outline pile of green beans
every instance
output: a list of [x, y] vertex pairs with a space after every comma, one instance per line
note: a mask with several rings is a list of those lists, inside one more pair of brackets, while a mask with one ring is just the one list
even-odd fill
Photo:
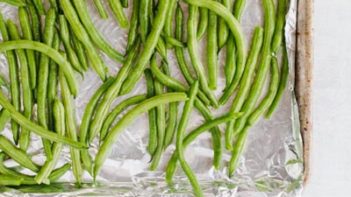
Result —
[[[227, 166], [230, 177], [234, 175], [250, 129], [261, 117], [270, 118], [277, 109], [286, 89], [289, 77], [289, 63], [284, 30], [289, 0], [280, 0], [276, 7], [272, 0], [261, 0], [264, 13], [264, 25], [254, 29], [249, 50], [246, 49], [246, 41], [241, 20], [247, 0], [223, 0], [219, 1], [207, 0], [130, 0], [93, 0], [96, 13], [89, 13], [87, 0], [0, 0], [18, 10], [18, 23], [7, 19], [0, 13], [0, 31], [1, 35], [0, 50], [6, 57], [9, 72], [7, 77], [0, 73], [0, 186], [12, 186], [50, 184], [56, 181], [71, 168], [78, 187], [82, 182], [82, 176], [85, 171], [91, 175], [94, 181], [98, 181], [99, 174], [119, 134], [142, 113], [148, 113], [148, 139], [145, 146], [151, 158], [149, 171], [158, 170], [166, 149], [175, 145], [175, 150], [165, 169], [166, 182], [171, 186], [179, 164], [190, 182], [195, 196], [203, 196], [201, 185], [196, 178], [196, 174], [186, 160], [186, 148], [202, 134], [207, 131], [211, 134], [213, 153], [213, 166], [218, 170]], [[120, 28], [128, 31], [124, 53], [117, 51], [96, 27], [91, 17], [95, 14], [99, 14], [101, 20], [106, 20], [112, 15]], [[84, 110], [80, 124], [77, 118], [75, 100], [85, 87], [78, 87], [78, 77], [85, 77], [90, 65], [101, 80], [101, 85], [92, 95]], [[42, 138], [44, 152], [46, 159], [42, 166], [34, 162], [28, 150], [31, 144], [31, 135], [36, 135]], [[114, 107], [111, 106], [118, 98], [131, 92], [144, 76], [147, 90], [129, 96]], [[187, 125], [191, 123], [193, 107], [203, 118], [205, 123], [187, 133]], [[114, 61], [116, 65], [123, 64], [115, 76], [111, 76], [102, 54]], [[56, 169], [64, 146], [69, 146], [71, 160]], [[10, 158], [21, 167], [31, 171], [31, 175], [23, 174], [15, 168], [8, 168], [4, 163]], [[229, 101], [233, 102], [226, 113], [218, 116], [213, 115], [218, 108], [222, 108]], [[95, 156], [90, 154], [89, 148], [97, 137], [100, 143]], [[224, 69], [220, 68], [220, 52], [226, 47]], [[224, 162], [222, 158], [224, 148], [232, 154], [229, 162]], [[174, 66], [178, 67], [184, 80], [174, 77]], [[200, 44], [206, 41], [205, 58], [200, 55]], [[219, 83], [222, 69], [225, 77], [225, 87], [220, 87]], [[8, 125], [12, 132], [12, 139], [3, 131]], [[265, 96], [263, 90], [268, 78], [270, 82]], [[126, 15], [126, 9], [133, 10], [130, 19]], [[223, 88], [222, 95], [217, 99], [218, 88]], [[176, 65], [168, 58], [175, 54]], [[225, 131], [220, 131], [220, 125], [226, 125]], [[223, 137], [226, 145], [221, 145]], [[186, 19], [184, 12], [189, 12]]]

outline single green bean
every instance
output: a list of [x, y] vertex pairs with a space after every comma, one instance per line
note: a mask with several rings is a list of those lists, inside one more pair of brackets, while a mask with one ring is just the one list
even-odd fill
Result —
[[7, 80], [4, 75], [0, 74], [0, 87], [5, 87], [3, 88], [9, 89], [9, 82], [8, 84]]
[[120, 0], [121, 2], [122, 7], [124, 8], [128, 8], [129, 7], [129, 3], [128, 0]]
[[37, 11], [40, 15], [45, 15], [45, 11], [44, 6], [42, 0], [32, 0], [33, 3]]
[[18, 148], [12, 144], [10, 140], [9, 140], [3, 136], [0, 136], [0, 149], [8, 155], [22, 166], [33, 171], [33, 172], [37, 172], [39, 170], [38, 167], [24, 151]]
[[95, 180], [103, 164], [106, 159], [111, 147], [115, 141], [118, 134], [130, 123], [135, 119], [135, 117], [157, 106], [172, 102], [178, 102], [187, 100], [187, 95], [183, 93], [167, 93], [165, 94], [159, 95], [152, 98], [146, 100], [141, 103], [128, 112], [116, 125], [109, 133], [106, 137], [100, 148], [98, 152], [95, 160], [94, 173], [94, 180]]
[[[189, 132], [189, 134], [185, 137], [183, 141], [183, 145], [184, 149], [194, 141], [198, 136], [207, 131], [219, 125], [239, 117], [241, 115], [239, 114], [227, 114], [225, 115], [217, 118], [206, 122], [195, 129]], [[166, 167], [166, 180], [168, 184], [172, 184], [172, 180], [177, 168], [177, 164], [178, 158], [177, 152], [174, 152]]]
[[[46, 161], [34, 179], [39, 184], [43, 183], [48, 184], [50, 184], [50, 180], [48, 178], [56, 165], [60, 156], [63, 147], [63, 143], [54, 143], [52, 150], [53, 154], [52, 159], [50, 160], [46, 160]], [[65, 120], [65, 110], [63, 105], [59, 100], [55, 100], [53, 106], [53, 111], [55, 122], [55, 130], [59, 135], [64, 136], [65, 134], [65, 125], [66, 127]]]
[[[17, 60], [14, 51], [7, 51], [6, 54], [7, 61], [9, 69], [10, 87], [11, 98], [11, 102], [17, 111], [20, 111], [21, 106], [20, 97], [20, 86], [19, 81]], [[6, 25], [2, 14], [0, 12], [0, 29], [2, 36], [4, 42], [9, 40], [8, 30]], [[12, 120], [11, 123], [11, 129], [14, 141], [17, 143], [19, 138], [19, 126], [16, 122]]]
[[[239, 112], [247, 98], [251, 86], [250, 86], [253, 80], [256, 67], [263, 42], [263, 29], [260, 27], [256, 27], [254, 31], [254, 34], [252, 40], [251, 48], [249, 54], [248, 59], [246, 63], [245, 70], [242, 78], [240, 87], [236, 96], [230, 109], [230, 112], [235, 113]], [[226, 148], [229, 150], [233, 149], [232, 148], [233, 131], [228, 128], [232, 127], [233, 123], [229, 124], [228, 123], [228, 127], [226, 130], [225, 135]], [[229, 95], [227, 95], [228, 97], [224, 97], [225, 95], [224, 94], [220, 100], [221, 101], [223, 101], [223, 99], [228, 99]]]
[[286, 0], [280, 0], [282, 1], [278, 1], [278, 9], [276, 15], [276, 20], [275, 31], [272, 40], [272, 52], [276, 53], [281, 45], [283, 40], [284, 34], [284, 29], [286, 18], [288, 3], [288, 1]]
[[11, 117], [8, 111], [4, 109], [3, 108], [0, 112], [0, 132], [2, 132], [5, 128], [6, 124], [11, 118]]
[[[41, 41], [41, 23], [40, 16], [35, 8], [33, 4], [30, 0], [27, 0], [27, 2], [29, 2], [27, 6], [29, 15], [30, 15], [31, 22], [31, 26], [33, 38], [34, 41]], [[36, 57], [37, 63], [39, 60], [39, 55], [37, 52]]]
[[160, 37], [157, 44], [156, 49], [158, 53], [159, 53], [162, 58], [163, 61], [168, 62], [167, 53], [167, 48], [165, 42], [162, 38], [163, 37]]
[[8, 175], [0, 175], [0, 186], [20, 186], [22, 183], [23, 179], [16, 177], [15, 177]]
[[60, 1], [63, 12], [71, 26], [74, 33], [79, 40], [84, 46], [86, 50], [87, 54], [88, 57], [92, 64], [92, 66], [97, 74], [99, 75], [102, 80], [106, 79], [107, 70], [108, 70], [106, 66], [98, 53], [95, 49], [94, 45], [90, 39], [89, 35], [83, 25], [82, 25], [80, 20], [77, 14], [75, 9], [70, 0], [62, 0]]
[[[210, 89], [214, 90], [217, 88], [218, 74], [219, 69], [218, 64], [218, 52], [220, 44], [218, 38], [220, 38], [225, 36], [225, 34], [222, 35], [217, 33], [224, 33], [225, 26], [223, 27], [217, 25], [218, 23], [217, 16], [214, 12], [210, 11], [209, 14], [207, 36], [207, 59], [208, 79], [208, 85]], [[216, 30], [218, 26], [219, 30]], [[224, 32], [220, 32], [221, 29]]]
[[[177, 3], [177, 0], [168, 0], [170, 1], [170, 5], [169, 10], [167, 14], [165, 23], [164, 28], [164, 34], [169, 37], [173, 36], [172, 35], [172, 32], [173, 22], [175, 11]], [[167, 43], [167, 48], [169, 48], [172, 46]]]
[[[156, 117], [157, 119], [156, 109], [152, 109], [148, 111], [149, 129], [149, 137], [148, 146], [147, 148], [150, 155], [154, 155], [155, 152], [157, 148], [157, 126]], [[145, 75], [147, 90], [147, 97], [150, 98], [154, 96], [155, 96], [154, 81], [154, 79], [152, 73], [150, 69], [145, 69], [144, 73]]]
[[[154, 23], [153, 27], [148, 37], [145, 42], [144, 46], [144, 50], [141, 53], [136, 63], [135, 69], [129, 75], [127, 79], [126, 79], [122, 88], [121, 94], [125, 94], [129, 92], [133, 89], [135, 85], [140, 79], [146, 66], [150, 59], [158, 42], [161, 33], [165, 23], [166, 17], [170, 2], [167, 0], [160, 0], [159, 2], [157, 15], [155, 16]], [[142, 23], [142, 21], [139, 22]]]
[[148, 13], [151, 11], [152, 13], [152, 10], [149, 10], [149, 7], [152, 2], [153, 4], [153, 0], [142, 0], [144, 1], [139, 1], [139, 18], [140, 34], [142, 42], [145, 42], [147, 37], [149, 33], [150, 18], [149, 18], [151, 13]]
[[200, 40], [202, 39], [205, 34], [207, 29], [208, 29], [208, 22], [209, 18], [208, 20], [209, 14], [208, 9], [204, 8], [200, 8], [200, 18], [197, 31], [197, 39]]
[[274, 112], [276, 110], [279, 103], [282, 98], [283, 95], [288, 83], [289, 77], [289, 63], [288, 56], [285, 44], [284, 43], [283, 52], [283, 57], [281, 69], [280, 74], [279, 85], [276, 96], [275, 97], [272, 103], [267, 111], [265, 116], [266, 118], [270, 118]]
[[58, 18], [60, 30], [59, 29], [60, 37], [61, 39], [65, 49], [68, 59], [72, 66], [75, 70], [82, 74], [83, 72], [83, 68], [80, 64], [79, 60], [76, 53], [71, 44], [71, 41], [69, 29], [67, 21], [64, 15], [59, 15]]
[[54, 8], [56, 12], [59, 12], [59, 6], [57, 0], [49, 0], [50, 6], [50, 7]]
[[26, 3], [21, 0], [0, 0], [0, 2], [7, 3], [7, 4], [19, 7], [23, 7], [26, 6]]
[[70, 90], [73, 95], [77, 95], [77, 84], [75, 79], [74, 74], [69, 63], [59, 52], [45, 44], [33, 41], [23, 40], [19, 40], [17, 41], [9, 41], [0, 43], [0, 52], [3, 52], [11, 50], [24, 49], [28, 49], [37, 51], [43, 53], [44, 55], [49, 57], [56, 62], [63, 71], [67, 80], [69, 84]]
[[176, 144], [176, 151], [178, 155], [180, 164], [184, 172], [188, 178], [193, 188], [194, 194], [199, 197], [203, 196], [203, 193], [200, 186], [198, 181], [194, 173], [188, 163], [186, 162], [184, 154], [183, 143], [184, 134], [188, 123], [189, 121], [191, 112], [193, 108], [195, 99], [198, 92], [199, 86], [199, 85], [198, 81], [195, 81], [193, 85], [191, 87], [189, 91], [189, 99], [185, 104], [183, 111], [182, 116], [180, 120], [177, 133]]
[[[91, 121], [94, 114], [94, 111], [97, 107], [99, 100], [102, 99], [102, 96], [115, 80], [114, 78], [109, 78], [103, 85], [98, 88], [98, 89], [93, 95], [86, 106], [80, 127], [79, 138], [82, 143], [88, 144], [88, 141], [87, 136], [89, 128], [90, 122]], [[81, 157], [84, 167], [88, 172], [92, 174], [93, 167], [92, 160], [89, 154], [88, 150], [81, 150]]]
[[89, 15], [88, 8], [86, 0], [73, 0], [73, 3], [77, 11], [78, 16], [79, 16], [81, 21], [90, 37], [92, 42], [110, 57], [115, 60], [122, 63], [124, 60], [124, 56], [115, 49], [108, 43], [97, 29]]
[[[62, 101], [64, 106], [65, 115], [66, 121], [65, 119], [67, 133], [69, 138], [77, 142], [78, 140], [77, 135], [77, 131], [75, 115], [73, 108], [72, 97], [70, 92], [68, 86], [67, 82], [61, 70], [59, 73], [59, 78], [61, 90]], [[80, 158], [80, 151], [71, 147], [70, 150], [72, 162], [72, 170], [77, 183], [79, 184], [81, 183], [82, 169]]]
[[171, 47], [177, 47], [184, 48], [185, 46], [186, 45], [182, 42], [172, 37], [168, 36], [163, 36], [164, 39], [167, 44]]
[[[20, 7], [18, 10], [19, 20], [20, 22], [23, 35], [23, 38], [27, 40], [33, 40], [32, 30], [31, 27], [29, 15], [28, 10], [27, 12], [26, 8]], [[34, 51], [30, 50], [27, 50], [26, 53], [27, 53], [28, 65], [30, 76], [31, 87], [33, 90], [36, 86], [37, 74], [36, 65], [36, 61]]]
[[[262, 91], [264, 84], [269, 68], [271, 61], [271, 42], [274, 31], [274, 5], [271, 0], [264, 0], [263, 3], [265, 20], [264, 25], [264, 38], [262, 50], [262, 56], [252, 87], [243, 107], [239, 110], [246, 113], [239, 120], [235, 122], [234, 131], [239, 132], [244, 128], [247, 119], [250, 114], [253, 110]], [[230, 126], [229, 129], [233, 129]]]
[[197, 21], [196, 19], [197, 7], [190, 5], [189, 8], [188, 29], [188, 48], [190, 57], [194, 68], [199, 78], [200, 83], [203, 91], [204, 92], [211, 102], [213, 106], [217, 107], [218, 103], [215, 97], [211, 91], [208, 85], [208, 84], [201, 61], [198, 55], [197, 56], [198, 49], [198, 45], [196, 35], [196, 31]]
[[268, 91], [266, 95], [259, 105], [258, 106], [252, 113], [249, 117], [247, 123], [248, 125], [252, 125], [256, 123], [259, 118], [270, 106], [273, 102], [277, 94], [277, 93], [279, 86], [279, 68], [278, 61], [276, 57], [273, 57], [272, 59], [271, 68], [271, 72], [270, 83]]
[[[23, 101], [22, 99], [23, 107], [23, 114], [26, 118], [31, 119], [32, 113], [33, 103], [32, 94], [32, 90], [28, 63], [26, 53], [24, 50], [21, 49], [16, 51], [17, 56], [20, 64], [20, 81], [22, 89], [22, 95]], [[22, 150], [26, 151], [29, 145], [30, 137], [30, 131], [26, 130], [27, 129], [22, 129], [22, 130], [19, 137], [19, 143]], [[20, 39], [20, 35], [19, 31], [17, 27], [14, 23], [9, 20], [7, 23], [10, 37], [10, 39], [14, 40], [18, 40]]]
[[246, 5], [247, 0], [238, 0], [234, 2], [233, 11], [235, 18], [240, 21], [243, 14], [244, 9]]
[[68, 171], [71, 169], [71, 164], [67, 163], [66, 164], [58, 168], [53, 171], [52, 172], [49, 177], [50, 182], [55, 182], [61, 177]]
[[111, 111], [109, 115], [106, 119], [102, 128], [100, 136], [100, 141], [102, 142], [105, 138], [108, 133], [109, 128], [111, 127], [113, 123], [116, 119], [118, 115], [119, 115], [127, 108], [133, 105], [135, 105], [141, 102], [147, 98], [145, 95], [135, 95], [137, 96], [129, 97], [131, 98], [125, 100], [119, 104]]
[[73, 33], [72, 35], [72, 39], [74, 50], [76, 51], [77, 55], [78, 58], [81, 66], [83, 67], [84, 71], [87, 71], [89, 67], [89, 66], [85, 49], [83, 45], [77, 38]]
[[53, 132], [48, 130], [29, 120], [16, 110], [14, 106], [9, 102], [8, 102], [6, 98], [2, 92], [0, 92], [0, 105], [7, 110], [10, 114], [12, 119], [15, 121], [24, 128], [31, 131], [35, 133], [41, 137], [55, 142], [61, 142], [71, 146], [78, 149], [87, 148], [84, 144], [76, 142], [68, 138], [64, 137], [61, 136]]
[[128, 52], [134, 44], [137, 39], [138, 34], [139, 20], [139, 0], [133, 0], [133, 7], [131, 19], [128, 35], [128, 38], [126, 51]]
[[119, 24], [121, 28], [127, 28], [129, 24], [128, 19], [125, 14], [123, 10], [123, 6], [121, 4], [120, 0], [108, 0], [109, 5], [112, 11], [115, 18]]
[[229, 177], [231, 177], [235, 172], [239, 159], [239, 158], [243, 151], [247, 137], [249, 129], [249, 126], [245, 126], [238, 136], [234, 147], [233, 148], [232, 152], [232, 156], [229, 162], [228, 167]]
[[107, 12], [101, 0], [93, 0], [95, 7], [97, 10], [99, 14], [102, 19], [107, 19], [109, 17]]
[[116, 76], [116, 80], [111, 85], [106, 92], [105, 96], [104, 96], [96, 110], [95, 116], [91, 123], [89, 130], [88, 137], [88, 142], [91, 142], [99, 132], [101, 129], [103, 122], [107, 116], [111, 105], [114, 100], [118, 95], [121, 89], [123, 82], [128, 76], [130, 70], [131, 70], [134, 60], [134, 59], [138, 53], [139, 49], [139, 41], [137, 41], [131, 50], [128, 54], [126, 58], [126, 60], [123, 66]]
[[[223, 47], [227, 42], [228, 37], [229, 35], [229, 31], [225, 21], [222, 19], [219, 20], [218, 29], [218, 45], [219, 49], [223, 48]], [[229, 11], [231, 6], [231, 1], [229, 0], [222, 0], [222, 3]]]

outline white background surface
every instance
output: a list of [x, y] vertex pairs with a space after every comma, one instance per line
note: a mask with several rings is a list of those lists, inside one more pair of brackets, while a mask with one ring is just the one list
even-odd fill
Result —
[[315, 0], [314, 28], [315, 53], [314, 76], [314, 127], [313, 132], [311, 178], [303, 194], [303, 197], [347, 197], [351, 196], [351, 109], [351, 0]]

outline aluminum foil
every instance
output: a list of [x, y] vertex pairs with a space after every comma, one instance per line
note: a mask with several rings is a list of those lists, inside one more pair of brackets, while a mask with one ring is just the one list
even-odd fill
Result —
[[[245, 197], [284, 196], [300, 196], [302, 189], [303, 172], [302, 141], [300, 134], [298, 111], [294, 93], [294, 80], [296, 16], [297, 0], [291, 0], [286, 25], [286, 38], [291, 70], [289, 84], [278, 110], [271, 120], [261, 119], [250, 131], [245, 151], [241, 158], [234, 178], [230, 179], [226, 176], [227, 170], [226, 165], [230, 158], [230, 152], [225, 152], [223, 156], [223, 168], [217, 172], [212, 166], [211, 136], [207, 133], [202, 135], [188, 147], [185, 154], [187, 160], [198, 176], [206, 196], [240, 196]], [[22, 187], [14, 189], [6, 188], [0, 188], [0, 196], [191, 196], [191, 188], [180, 169], [175, 179], [177, 184], [170, 190], [164, 181], [164, 167], [175, 148], [172, 144], [165, 152], [157, 172], [150, 172], [148, 169], [151, 156], [145, 151], [148, 138], [148, 125], [147, 116], [143, 115], [135, 120], [127, 129], [119, 135], [111, 153], [100, 173], [98, 185], [86, 184], [79, 188], [75, 188], [73, 174], [69, 172], [59, 180], [63, 183], [50, 186], [38, 186]], [[112, 16], [106, 21], [101, 20], [89, 0], [89, 9], [93, 20], [98, 29], [112, 45], [121, 51], [126, 47], [127, 31], [119, 28]], [[78, 75], [80, 87], [79, 97], [75, 100], [78, 124], [80, 123], [85, 107], [94, 91], [102, 84], [94, 71], [90, 71], [82, 78]], [[256, 25], [262, 25], [263, 14], [260, 0], [249, 0], [242, 21], [249, 47], [252, 31]], [[32, 134], [32, 141], [29, 151], [33, 156], [33, 160], [40, 164], [45, 161], [40, 138]], [[6, 18], [12, 19], [18, 23], [17, 10], [0, 2], [0, 9]], [[177, 67], [174, 55], [170, 52], [169, 57], [173, 76], [184, 81]], [[195, 111], [188, 126], [188, 131], [202, 123], [204, 119]], [[143, 79], [130, 95], [116, 99], [116, 104], [122, 100], [132, 95], [144, 93], [145, 87]], [[116, 74], [121, 66], [104, 56], [105, 60], [109, 67], [111, 75]], [[9, 76], [5, 57], [0, 55], [0, 70], [3, 75]], [[67, 146], [62, 153], [62, 158], [59, 165], [70, 161], [69, 150]], [[221, 70], [218, 90], [215, 95], [219, 96], [225, 83], [223, 70]], [[219, 115], [227, 111], [230, 106], [226, 106], [212, 113]], [[99, 142], [95, 142], [90, 150], [91, 154], [96, 154]], [[91, 182], [91, 177], [87, 173], [83, 176], [86, 183]], [[4, 132], [11, 139], [11, 133], [8, 126]], [[199, 54], [203, 54], [205, 44], [203, 42]], [[16, 166], [16, 163], [10, 161], [5, 164], [11, 166]], [[220, 57], [223, 66], [223, 50]], [[130, 15], [130, 10], [125, 11]]]

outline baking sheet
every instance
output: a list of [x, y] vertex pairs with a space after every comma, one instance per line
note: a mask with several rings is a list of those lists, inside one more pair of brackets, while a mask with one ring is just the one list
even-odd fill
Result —
[[[299, 196], [302, 190], [303, 170], [303, 155], [298, 112], [294, 91], [295, 71], [294, 73], [296, 43], [295, 38], [297, 1], [292, 0], [287, 19], [286, 32], [286, 37], [291, 70], [289, 84], [279, 108], [272, 120], [262, 120], [252, 128], [249, 135], [246, 149], [240, 160], [238, 168], [234, 178], [229, 180], [226, 174], [226, 163], [230, 158], [230, 153], [226, 152], [223, 157], [223, 168], [219, 171], [214, 170], [211, 165], [212, 159], [211, 139], [209, 134], [204, 134], [187, 148], [185, 156], [201, 181], [206, 196]], [[57, 193], [51, 193], [50, 196], [85, 196], [89, 195], [102, 196], [116, 195], [127, 196], [161, 196], [169, 194], [183, 196], [189, 196], [192, 190], [180, 170], [177, 174], [175, 191], [171, 191], [164, 182], [163, 169], [175, 147], [173, 145], [167, 149], [164, 155], [158, 172], [148, 172], [150, 157], [145, 149], [147, 141], [147, 116], [145, 115], [135, 120], [134, 124], [130, 125], [118, 138], [109, 157], [104, 166], [99, 177], [99, 185], [88, 184], [79, 189], [75, 188], [73, 184], [67, 184], [74, 180], [70, 171], [60, 181], [67, 183], [55, 185]], [[121, 51], [126, 47], [127, 32], [119, 28], [111, 16], [106, 22], [100, 20], [95, 10], [90, 6], [90, 12], [96, 25], [114, 47]], [[79, 122], [89, 98], [101, 83], [95, 73], [90, 70], [80, 82], [80, 93], [76, 100], [78, 122]], [[242, 21], [247, 40], [249, 46], [252, 31], [254, 26], [262, 24], [261, 0], [250, 0], [247, 5]], [[33, 142], [29, 151], [33, 155], [33, 159], [42, 164], [45, 158], [42, 153], [41, 140], [33, 135]], [[6, 188], [1, 196], [24, 195], [23, 191], [36, 191], [40, 188], [22, 188], [16, 190]], [[6, 18], [11, 18], [18, 22], [16, 18], [16, 10], [1, 3], [0, 8]], [[204, 120], [194, 111], [188, 130], [197, 126]], [[182, 80], [174, 60], [174, 56], [169, 54], [173, 76]], [[115, 104], [131, 95], [143, 93], [145, 89], [142, 81], [129, 96], [118, 98]], [[110, 73], [115, 74], [121, 66], [104, 57], [110, 68]], [[0, 59], [0, 66], [1, 72], [7, 74], [6, 58], [1, 54]], [[62, 154], [62, 163], [69, 161], [69, 150], [67, 147]], [[220, 87], [216, 94], [220, 95], [224, 82], [223, 72], [221, 69]], [[94, 155], [98, 147], [97, 141], [90, 151]], [[218, 111], [214, 111], [215, 114], [221, 114], [229, 108], [225, 107]], [[87, 182], [91, 181], [89, 175], [85, 173], [84, 178]], [[25, 196], [47, 196], [48, 194], [32, 194]], [[7, 166], [16, 165], [8, 161]], [[6, 132], [10, 136], [8, 128]]]

